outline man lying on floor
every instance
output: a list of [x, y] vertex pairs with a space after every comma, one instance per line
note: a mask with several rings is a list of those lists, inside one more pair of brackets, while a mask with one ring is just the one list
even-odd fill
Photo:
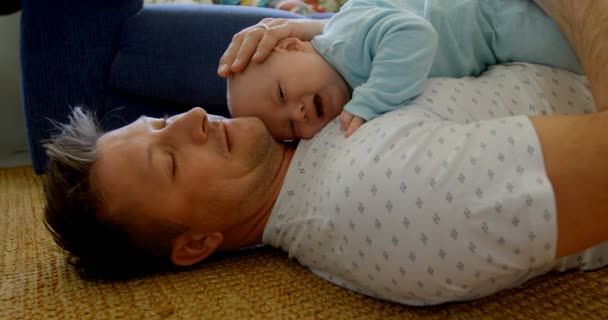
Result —
[[[281, 248], [322, 278], [367, 295], [411, 305], [422, 305], [473, 299], [511, 287], [552, 270], [599, 268], [608, 262], [608, 222], [606, 201], [608, 174], [605, 163], [608, 152], [608, 113], [596, 111], [583, 77], [546, 67], [524, 64], [495, 67], [478, 79], [431, 79], [426, 91], [406, 108], [390, 112], [365, 124], [352, 136], [345, 139], [336, 120], [311, 139], [295, 145], [275, 142], [258, 118], [223, 119], [198, 108], [164, 119], [143, 117], [124, 127], [103, 134], [87, 110], [75, 109], [70, 120], [46, 145], [51, 161], [45, 180], [47, 226], [83, 275], [106, 277], [126, 277], [174, 266], [189, 266], [204, 260], [216, 251], [228, 251], [262, 243]], [[571, 113], [574, 105], [576, 115], [553, 117], [550, 113]], [[560, 85], [573, 88], [561, 92]]]
[[124, 277], [199, 263], [217, 251], [228, 251], [262, 243], [282, 248], [317, 275], [339, 285], [375, 297], [413, 305], [421, 305], [473, 299], [517, 285], [533, 277], [554, 270], [598, 268], [608, 263], [608, 201], [608, 172], [605, 159], [608, 155], [608, 97], [603, 89], [608, 83], [603, 67], [608, 64], [608, 56], [603, 48], [607, 20], [595, 17], [606, 13], [607, 1], [538, 0], [539, 4], [556, 20], [575, 49], [590, 83], [593, 100], [582, 77], [534, 65], [497, 66], [478, 79], [431, 79], [425, 92], [405, 108], [390, 112], [365, 124], [346, 140], [334, 120], [312, 139], [294, 145], [275, 142], [257, 118], [225, 119], [208, 115], [200, 108], [165, 119], [142, 118], [118, 130], [103, 133], [90, 113], [76, 108], [69, 122], [45, 145], [51, 160], [45, 180], [46, 209], [45, 223], [81, 275], [114, 278]]

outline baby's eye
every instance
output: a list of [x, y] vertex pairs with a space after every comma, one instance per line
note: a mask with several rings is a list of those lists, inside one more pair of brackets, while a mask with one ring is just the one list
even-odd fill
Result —
[[285, 103], [285, 96], [282, 88], [279, 84], [278, 89], [279, 98], [281, 103]]

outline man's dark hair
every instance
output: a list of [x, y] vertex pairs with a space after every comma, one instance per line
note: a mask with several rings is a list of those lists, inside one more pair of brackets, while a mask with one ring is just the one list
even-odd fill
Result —
[[176, 236], [185, 231], [185, 227], [167, 222], [150, 219], [149, 226], [145, 236], [129, 232], [129, 224], [104, 218], [101, 213], [104, 208], [100, 190], [96, 186], [94, 174], [94, 166], [97, 160], [96, 146], [98, 140], [104, 133], [93, 113], [77, 106], [72, 111], [67, 124], [54, 123], [59, 131], [44, 144], [49, 160], [48, 170], [44, 178], [44, 188], [45, 202], [44, 223], [56, 242], [67, 254], [68, 261], [82, 277], [115, 280], [128, 278], [166, 270], [174, 268], [170, 260], [171, 245]]

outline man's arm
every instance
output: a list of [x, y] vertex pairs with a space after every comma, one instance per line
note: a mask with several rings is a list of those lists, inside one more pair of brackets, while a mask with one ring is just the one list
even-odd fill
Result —
[[557, 258], [574, 254], [608, 239], [608, 161], [608, 111], [584, 115], [564, 116], [542, 116], [530, 117], [541, 144], [546, 171], [554, 190], [558, 219], [558, 235], [556, 253]]
[[591, 85], [591, 89], [598, 110], [608, 110], [608, 77], [606, 73], [608, 69], [608, 0], [535, 0], [538, 5], [556, 22], [575, 50]]

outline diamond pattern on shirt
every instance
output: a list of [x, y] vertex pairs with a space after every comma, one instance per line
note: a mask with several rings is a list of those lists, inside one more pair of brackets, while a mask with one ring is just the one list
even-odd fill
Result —
[[[403, 303], [420, 305], [481, 297], [518, 284], [555, 267], [569, 268], [601, 265], [608, 261], [608, 244], [595, 248], [593, 254], [555, 261], [556, 227], [555, 206], [552, 189], [545, 172], [539, 143], [528, 117], [517, 114], [544, 114], [593, 111], [585, 79], [545, 67], [517, 64], [492, 68], [488, 76], [477, 79], [431, 79], [424, 94], [406, 107], [386, 114], [367, 123], [345, 140], [336, 121], [332, 122], [312, 140], [301, 142], [267, 228], [278, 232], [264, 232], [264, 242], [284, 249], [301, 263], [329, 281], [368, 295]], [[556, 92], [548, 96], [540, 93]]]

